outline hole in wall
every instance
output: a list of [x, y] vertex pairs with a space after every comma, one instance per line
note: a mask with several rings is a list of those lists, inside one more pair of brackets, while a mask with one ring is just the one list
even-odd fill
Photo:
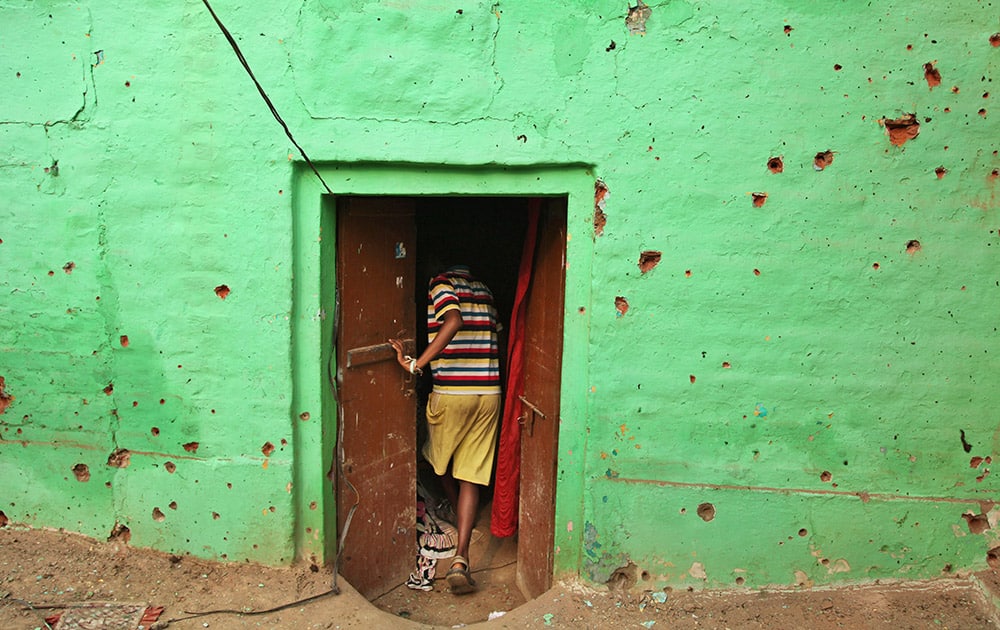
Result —
[[769, 194], [765, 192], [751, 192], [752, 200], [752, 205], [755, 207], [762, 207], [765, 203]]
[[165, 521], [166, 517], [164, 513], [157, 507], [154, 507], [152, 511], [152, 516], [153, 520], [157, 522], [161, 522]]
[[990, 526], [988, 518], [985, 514], [973, 514], [970, 512], [966, 512], [961, 515], [966, 522], [970, 533], [975, 534], [981, 534], [990, 529]]
[[826, 168], [831, 165], [834, 159], [834, 152], [830, 150], [827, 150], [822, 152], [818, 152], [814, 157], [813, 168], [817, 171], [822, 171]]
[[614, 569], [606, 583], [609, 589], [613, 591], [627, 592], [637, 584], [638, 580], [638, 568], [633, 562], [629, 561], [627, 565]]
[[897, 146], [901, 146], [910, 140], [915, 138], [919, 135], [920, 125], [915, 113], [908, 113], [894, 119], [884, 118], [879, 121], [884, 127], [892, 145]]
[[0, 375], [0, 416], [4, 413], [8, 407], [12, 404], [14, 397], [5, 391], [6, 386], [4, 377]]
[[609, 190], [603, 181], [599, 179], [595, 181], [594, 219], [593, 220], [595, 237], [602, 236], [607, 222], [607, 217], [604, 211], [607, 197], [609, 196]]
[[629, 310], [629, 304], [627, 299], [623, 296], [616, 296], [615, 301], [615, 308], [617, 312], [617, 316], [620, 317], [624, 316]]
[[641, 0], [637, 0], [636, 6], [629, 6], [625, 21], [626, 26], [630, 34], [634, 34], [645, 35], [646, 31], [646, 21], [651, 16], [652, 10], [645, 4]]
[[91, 477], [88, 465], [81, 463], [79, 463], [73, 466], [72, 470], [77, 481], [81, 482], [85, 482], [89, 481]]
[[773, 173], [779, 173], [783, 172], [784, 167], [783, 162], [783, 157], [778, 156], [769, 158], [767, 164], [767, 168]]
[[638, 265], [642, 274], [644, 274], [656, 267], [662, 259], [662, 252], [653, 250], [647, 250], [640, 253]]
[[131, 535], [130, 529], [126, 525], [116, 522], [108, 536], [107, 541], [120, 541], [126, 544], [130, 543]]
[[922, 248], [920, 241], [914, 239], [907, 242], [905, 248], [906, 253], [910, 254], [914, 254], [920, 251]]
[[973, 448], [971, 444], [967, 441], [966, 436], [964, 429], [960, 429], [960, 438], [963, 450], [967, 453], [971, 452], [972, 448]]
[[940, 85], [941, 83], [941, 74], [936, 68], [933, 62], [928, 62], [923, 65], [925, 79], [930, 89]]
[[986, 558], [988, 566], [989, 566], [993, 569], [1000, 569], [1000, 547], [995, 547], [988, 550]]
[[131, 454], [128, 449], [120, 448], [112, 452], [109, 456], [107, 462], [108, 466], [120, 468], [127, 468], [130, 464], [130, 458]]
[[715, 518], [716, 510], [713, 504], [705, 502], [699, 505], [697, 509], [697, 513], [699, 517], [706, 522], [710, 522]]

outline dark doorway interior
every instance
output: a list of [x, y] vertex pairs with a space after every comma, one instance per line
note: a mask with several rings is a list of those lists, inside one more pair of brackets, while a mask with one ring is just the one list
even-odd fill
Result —
[[[527, 221], [527, 199], [504, 197], [428, 197], [416, 199], [416, 275], [414, 301], [417, 313], [416, 330], [417, 352], [421, 351], [426, 343], [426, 317], [427, 283], [433, 275], [452, 265], [464, 264], [470, 267], [474, 275], [486, 283], [493, 292], [501, 324], [508, 331], [517, 282], [517, 276]], [[423, 410], [431, 385], [429, 376], [425, 376], [418, 388], [417, 414], [418, 418], [418, 450], [425, 440]], [[418, 470], [421, 482], [434, 489], [435, 480], [426, 476], [418, 458]], [[481, 501], [488, 502], [492, 494], [492, 485], [481, 493]], [[501, 331], [501, 355], [505, 357], [506, 335]]]
[[[508, 323], [516, 287], [517, 275], [527, 220], [527, 198], [494, 197], [423, 197], [416, 200], [417, 251], [416, 255], [417, 277], [415, 293], [418, 315], [419, 332], [425, 333], [424, 309], [426, 304], [426, 283], [433, 274], [452, 264], [468, 264], [476, 276], [483, 280], [493, 291], [502, 323]], [[421, 334], [417, 340], [425, 339], [427, 335]]]

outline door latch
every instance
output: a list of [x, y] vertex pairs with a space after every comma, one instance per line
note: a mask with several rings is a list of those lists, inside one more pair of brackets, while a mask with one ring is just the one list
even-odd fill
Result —
[[542, 419], [546, 418], [545, 414], [535, 405], [528, 401], [523, 395], [519, 395], [517, 399], [530, 411], [522, 411], [522, 414], [518, 418], [518, 423], [522, 426], [526, 428], [529, 438], [533, 433], [533, 426], [536, 415]]

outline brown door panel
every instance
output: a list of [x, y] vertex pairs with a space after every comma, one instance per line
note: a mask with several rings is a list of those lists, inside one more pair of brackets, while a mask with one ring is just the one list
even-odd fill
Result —
[[373, 599], [405, 581], [413, 566], [415, 548], [416, 444], [414, 379], [399, 366], [388, 338], [409, 338], [412, 347], [415, 330], [414, 277], [415, 221], [412, 201], [398, 198], [348, 197], [337, 199], [337, 284], [341, 299], [337, 346], [338, 388], [340, 395], [344, 460], [337, 484], [338, 531], [343, 532], [351, 516], [339, 572], [363, 595]]
[[553, 199], [544, 204], [540, 215], [532, 281], [528, 296], [526, 316], [525, 371], [522, 412], [520, 503], [518, 545], [518, 584], [527, 597], [534, 598], [550, 588], [553, 562], [556, 466], [560, 410], [559, 406], [561, 375], [566, 228], [565, 199]]

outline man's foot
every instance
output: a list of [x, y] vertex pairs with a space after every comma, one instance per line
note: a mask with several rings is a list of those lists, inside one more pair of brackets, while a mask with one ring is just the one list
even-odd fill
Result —
[[476, 591], [476, 584], [471, 576], [468, 562], [464, 557], [455, 555], [451, 568], [447, 573], [446, 578], [452, 593], [458, 595], [467, 594]]

